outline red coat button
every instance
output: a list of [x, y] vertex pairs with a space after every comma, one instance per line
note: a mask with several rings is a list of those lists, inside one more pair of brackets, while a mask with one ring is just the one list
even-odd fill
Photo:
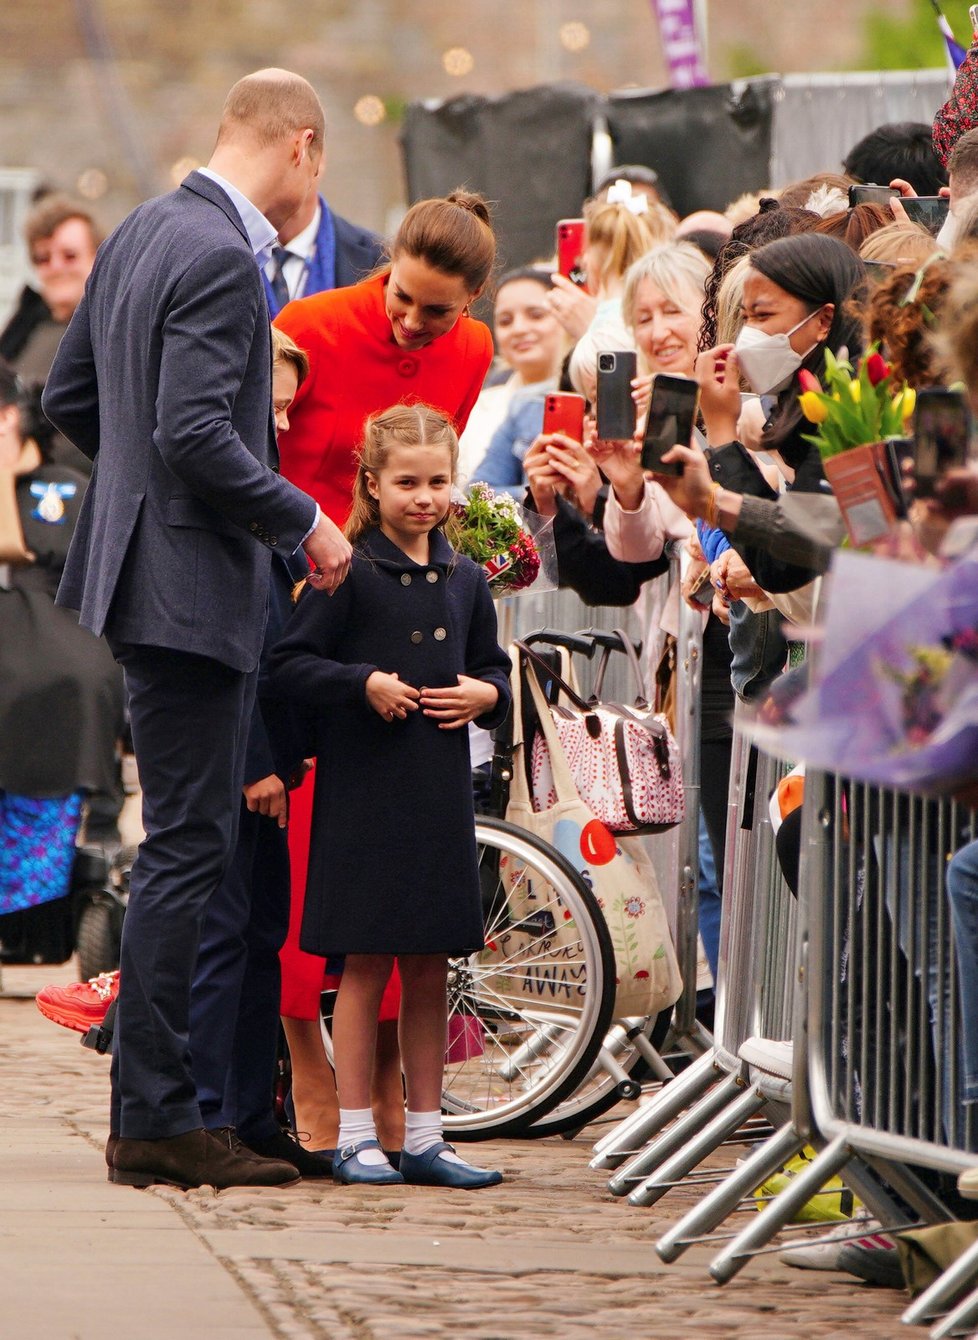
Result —
[[397, 372], [404, 378], [416, 376], [419, 369], [419, 363], [417, 359], [406, 357], [400, 360], [397, 366]]

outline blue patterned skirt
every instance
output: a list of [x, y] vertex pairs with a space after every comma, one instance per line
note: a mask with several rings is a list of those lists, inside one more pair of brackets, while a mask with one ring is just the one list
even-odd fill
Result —
[[14, 794], [0, 789], [0, 916], [63, 897], [69, 892], [76, 837], [81, 817], [82, 793], [78, 792], [64, 797], [38, 798]]

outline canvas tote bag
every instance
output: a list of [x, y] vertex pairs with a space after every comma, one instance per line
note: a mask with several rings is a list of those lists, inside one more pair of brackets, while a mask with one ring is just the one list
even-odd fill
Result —
[[515, 740], [513, 774], [506, 819], [553, 845], [578, 870], [597, 898], [612, 939], [617, 967], [616, 1018], [633, 1018], [654, 1015], [672, 1005], [681, 994], [682, 983], [655, 872], [639, 838], [617, 836], [595, 818], [577, 793], [543, 692], [532, 669], [523, 670], [524, 659], [513, 646], [513, 710], [517, 731], [522, 721], [522, 694], [528, 688], [539, 717], [540, 726], [549, 754], [557, 800], [545, 809], [536, 810], [530, 793], [525, 758], [528, 743], [525, 739]]

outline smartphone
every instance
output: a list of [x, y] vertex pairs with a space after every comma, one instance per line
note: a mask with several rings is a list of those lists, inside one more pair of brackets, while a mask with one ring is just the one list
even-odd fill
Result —
[[546, 434], [560, 432], [580, 443], [583, 443], [584, 429], [585, 399], [579, 395], [571, 393], [551, 393], [545, 397], [542, 433]]
[[901, 202], [906, 213], [912, 222], [922, 225], [934, 236], [938, 233], [946, 220], [949, 208], [949, 199], [940, 196], [905, 197]]
[[917, 498], [932, 498], [938, 480], [947, 470], [964, 465], [968, 459], [971, 428], [969, 408], [963, 392], [939, 388], [929, 388], [918, 391], [914, 419], [914, 460]]
[[586, 274], [583, 267], [583, 254], [585, 246], [585, 221], [581, 219], [561, 219], [556, 226], [556, 248], [558, 272], [583, 289], [587, 288]]
[[601, 351], [597, 356], [596, 432], [599, 439], [609, 441], [631, 440], [635, 431], [636, 413], [631, 384], [637, 373], [637, 354], [633, 351]]
[[641, 453], [641, 462], [643, 469], [662, 474], [679, 475], [683, 473], [682, 463], [663, 463], [662, 458], [675, 444], [686, 445], [690, 443], [694, 429], [699, 397], [699, 385], [694, 379], [675, 375], [658, 374], [653, 378], [650, 404]]
[[890, 199], [894, 197], [899, 197], [900, 191], [889, 186], [869, 183], [870, 184], [853, 184], [848, 189], [848, 200], [850, 208], [860, 204], [872, 203], [887, 207]]
[[885, 439], [885, 449], [884, 482], [890, 494], [898, 519], [908, 519], [910, 499], [904, 486], [904, 463], [908, 460], [912, 460], [914, 455], [914, 438], [902, 436], [894, 436]]

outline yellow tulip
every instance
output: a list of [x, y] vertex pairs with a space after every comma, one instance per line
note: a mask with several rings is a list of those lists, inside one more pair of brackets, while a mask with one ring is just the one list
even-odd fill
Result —
[[821, 424], [828, 418], [828, 410], [817, 393], [810, 391], [806, 391], [799, 396], [799, 401], [804, 417], [813, 424]]
[[861, 402], [861, 384], [858, 380], [854, 379], [850, 383], [850, 393], [854, 402], [858, 404]]
[[898, 411], [903, 419], [906, 420], [910, 418], [914, 411], [916, 403], [916, 394], [915, 389], [909, 386], [905, 386], [903, 390], [895, 399], [895, 407]]

